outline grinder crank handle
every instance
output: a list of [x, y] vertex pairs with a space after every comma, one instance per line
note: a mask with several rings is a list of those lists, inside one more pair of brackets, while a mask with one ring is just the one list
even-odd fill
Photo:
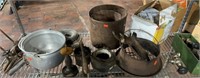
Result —
[[133, 48], [133, 50], [134, 48], [137, 53], [141, 58], [141, 59], [145, 60], [150, 61], [150, 60], [146, 51], [140, 44], [138, 41], [136, 36], [132, 36], [130, 37], [131, 41], [131, 45]]
[[82, 59], [82, 72], [83, 76], [88, 77], [88, 74], [89, 70], [86, 58], [84, 57], [85, 55], [83, 47], [83, 42], [81, 37], [80, 44], [81, 51]]
[[8, 74], [11, 76], [12, 75], [17, 71], [25, 64], [25, 60], [23, 59], [17, 63], [14, 67], [9, 70]]

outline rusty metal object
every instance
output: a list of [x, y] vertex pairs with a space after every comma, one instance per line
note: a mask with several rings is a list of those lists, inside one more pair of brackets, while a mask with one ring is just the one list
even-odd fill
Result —
[[[158, 56], [159, 54], [159, 49], [157, 45], [156, 44], [152, 44], [151, 41], [149, 41], [145, 39], [138, 39], [139, 42], [142, 47], [153, 55], [156, 57], [154, 58], [149, 61], [143, 60], [141, 59], [139, 60], [132, 57], [128, 54], [127, 54], [125, 49], [128, 47], [123, 47], [117, 51], [116, 55], [117, 57], [117, 62], [116, 62], [119, 67], [128, 73], [139, 76], [150, 76], [158, 73], [162, 68], [162, 62], [160, 56]], [[132, 48], [132, 46], [127, 46], [130, 48]], [[127, 45], [126, 43], [125, 45]]]
[[142, 60], [146, 60], [149, 61], [149, 58], [147, 52], [145, 50], [138, 41], [137, 37], [136, 36], [126, 37], [125, 35], [125, 43], [133, 47], [133, 48], [136, 52], [141, 58]]
[[115, 54], [112, 52], [106, 49], [100, 49], [92, 53], [91, 59], [91, 63], [93, 68], [100, 72], [107, 72], [112, 69], [112, 68], [115, 63], [116, 59], [115, 58]]
[[14, 58], [10, 59], [11, 61], [10, 62], [6, 68], [4, 72], [7, 73], [12, 67], [17, 60], [17, 57], [12, 57]]
[[68, 54], [65, 58], [65, 64], [66, 64], [62, 70], [62, 73], [64, 77], [73, 77], [77, 75], [79, 71], [78, 70], [77, 66], [72, 64], [72, 60], [70, 56]]
[[88, 72], [89, 73], [88, 63], [86, 59], [84, 50], [83, 45], [82, 39], [81, 38], [80, 45], [81, 53], [82, 57], [81, 55], [82, 61], [82, 72], [83, 76], [88, 77], [89, 76]]
[[2, 69], [4, 71], [4, 73], [10, 63], [11, 62], [10, 59], [6, 58], [2, 66], [3, 66]]
[[[22, 65], [23, 64], [25, 63], [21, 63], [20, 60], [21, 58], [22, 60], [22, 55], [23, 55], [21, 51], [17, 45], [18, 45], [18, 41], [20, 40], [15, 41], [10, 37], [2, 30], [0, 28], [0, 32], [4, 34], [14, 45], [8, 50], [6, 50], [2, 47], [0, 45], [0, 48], [4, 53], [1, 55], [6, 57], [6, 61], [4, 61], [4, 63], [2, 67], [2, 68], [5, 73], [9, 73], [11, 75], [17, 71]], [[21, 39], [21, 36], [18, 38]]]
[[16, 18], [16, 20], [19, 25], [20, 30], [23, 36], [27, 35], [26, 34], [23, 26], [20, 18], [15, 5], [14, 6], [13, 0], [8, 0], [8, 1], [11, 6], [13, 12]]
[[0, 49], [4, 52], [6, 52], [6, 50], [2, 47], [0, 45]]
[[[4, 52], [3, 56], [7, 55], [6, 56], [8, 55], [9, 57], [10, 55], [13, 56], [16, 54], [20, 53], [21, 51], [17, 45], [22, 36], [21, 35], [17, 41], [15, 41], [10, 37], [1, 29], [0, 30], [1, 34], [2, 33], [14, 44], [11, 48], [11, 49], [8, 50], [8, 51], [4, 49], [2, 49], [4, 48], [0, 46], [0, 48], [3, 52], [4, 50]], [[20, 58], [20, 55], [19, 56]]]
[[100, 5], [95, 7], [91, 9], [89, 13], [90, 19], [91, 24], [89, 28], [91, 39], [92, 45], [95, 47], [99, 48], [106, 47], [110, 49], [114, 49], [119, 47], [119, 42], [113, 35], [113, 31], [118, 37], [119, 35], [119, 33], [124, 33], [126, 20], [127, 14], [126, 10], [122, 7], [116, 5], [106, 4], [104, 5]]
[[1, 33], [3, 33], [11, 42], [15, 43], [13, 39], [8, 36], [2, 29], [0, 29]]
[[[24, 54], [21, 54], [21, 52], [17, 46], [17, 45], [14, 44], [13, 48], [12, 46], [11, 49], [7, 50], [6, 50], [2, 47], [0, 45], [1, 50], [5, 51], [4, 52], [2, 56], [5, 56], [7, 58], [5, 60], [7, 61], [4, 61], [3, 67], [2, 67], [5, 73], [9, 72], [12, 68], [13, 70], [11, 70], [15, 72], [16, 70], [15, 71], [16, 65], [20, 60], [21, 58], [22, 60], [22, 55]], [[13, 72], [10, 73], [13, 74]], [[14, 66], [14, 69], [13, 68]]]
[[[74, 52], [76, 63], [78, 66], [82, 66], [82, 60], [83, 62], [82, 57], [82, 50], [80, 46], [76, 48], [75, 48]], [[86, 61], [88, 65], [90, 63], [91, 59], [90, 58], [91, 52], [89, 48], [85, 46], [83, 46], [84, 56], [85, 57], [87, 61]]]
[[23, 58], [19, 58], [21, 59], [17, 59], [19, 60], [15, 62], [17, 63], [15, 64], [14, 65], [8, 72], [9, 75], [11, 76], [12, 75], [17, 71], [25, 64], [25, 60]]
[[[9, 73], [11, 75], [17, 71], [19, 67], [20, 68], [22, 65], [22, 63], [20, 61], [20, 59], [22, 59], [22, 55], [23, 55], [21, 51], [17, 45], [18, 43], [18, 41], [15, 41], [8, 36], [5, 32], [0, 29], [1, 32], [12, 42], [13, 42], [14, 45], [8, 50], [6, 50], [2, 47], [0, 45], [0, 49], [5, 52], [2, 54], [4, 55], [1, 55], [6, 57], [6, 61], [4, 65], [3, 64], [3, 69], [5, 73]], [[19, 40], [21, 38], [20, 36]], [[18, 65], [19, 62], [21, 63], [19, 64]]]

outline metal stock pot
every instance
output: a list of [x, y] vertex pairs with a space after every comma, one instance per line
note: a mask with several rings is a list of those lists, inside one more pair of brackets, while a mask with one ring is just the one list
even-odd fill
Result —
[[18, 45], [20, 49], [24, 53], [25, 57], [25, 58], [29, 63], [29, 64], [35, 68], [39, 69], [40, 70], [46, 70], [57, 66], [61, 63], [63, 62], [64, 58], [65, 57], [60, 54], [60, 49], [64, 47], [65, 43], [66, 40], [64, 35], [61, 33], [57, 31], [51, 30], [37, 30], [39, 31], [35, 31], [31, 33], [30, 33], [21, 39]]

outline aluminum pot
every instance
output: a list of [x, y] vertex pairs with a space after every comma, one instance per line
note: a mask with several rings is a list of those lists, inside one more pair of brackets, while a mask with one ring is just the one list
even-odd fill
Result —
[[62, 61], [63, 63], [64, 58], [65, 57], [60, 54], [60, 49], [64, 47], [65, 43], [66, 40], [64, 35], [61, 33], [57, 31], [51, 30], [37, 30], [39, 31], [35, 31], [31, 33], [30, 33], [24, 37], [20, 40], [18, 45], [20, 49], [24, 53], [25, 57], [25, 58], [29, 63], [31, 66], [37, 69], [41, 70], [45, 70], [58, 66]]

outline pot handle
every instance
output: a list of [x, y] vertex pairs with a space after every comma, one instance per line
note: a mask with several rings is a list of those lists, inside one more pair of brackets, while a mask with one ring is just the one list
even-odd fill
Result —
[[38, 59], [41, 60], [43, 59], [37, 54], [35, 53], [34, 52], [33, 56]]
[[17, 71], [25, 64], [25, 61], [22, 57], [22, 60], [17, 63], [14, 67], [9, 70], [8, 74], [11, 76], [12, 75]]
[[30, 57], [36, 59], [42, 60], [42, 59], [37, 53], [29, 52], [31, 53], [26, 53], [25, 55], [26, 57]]

